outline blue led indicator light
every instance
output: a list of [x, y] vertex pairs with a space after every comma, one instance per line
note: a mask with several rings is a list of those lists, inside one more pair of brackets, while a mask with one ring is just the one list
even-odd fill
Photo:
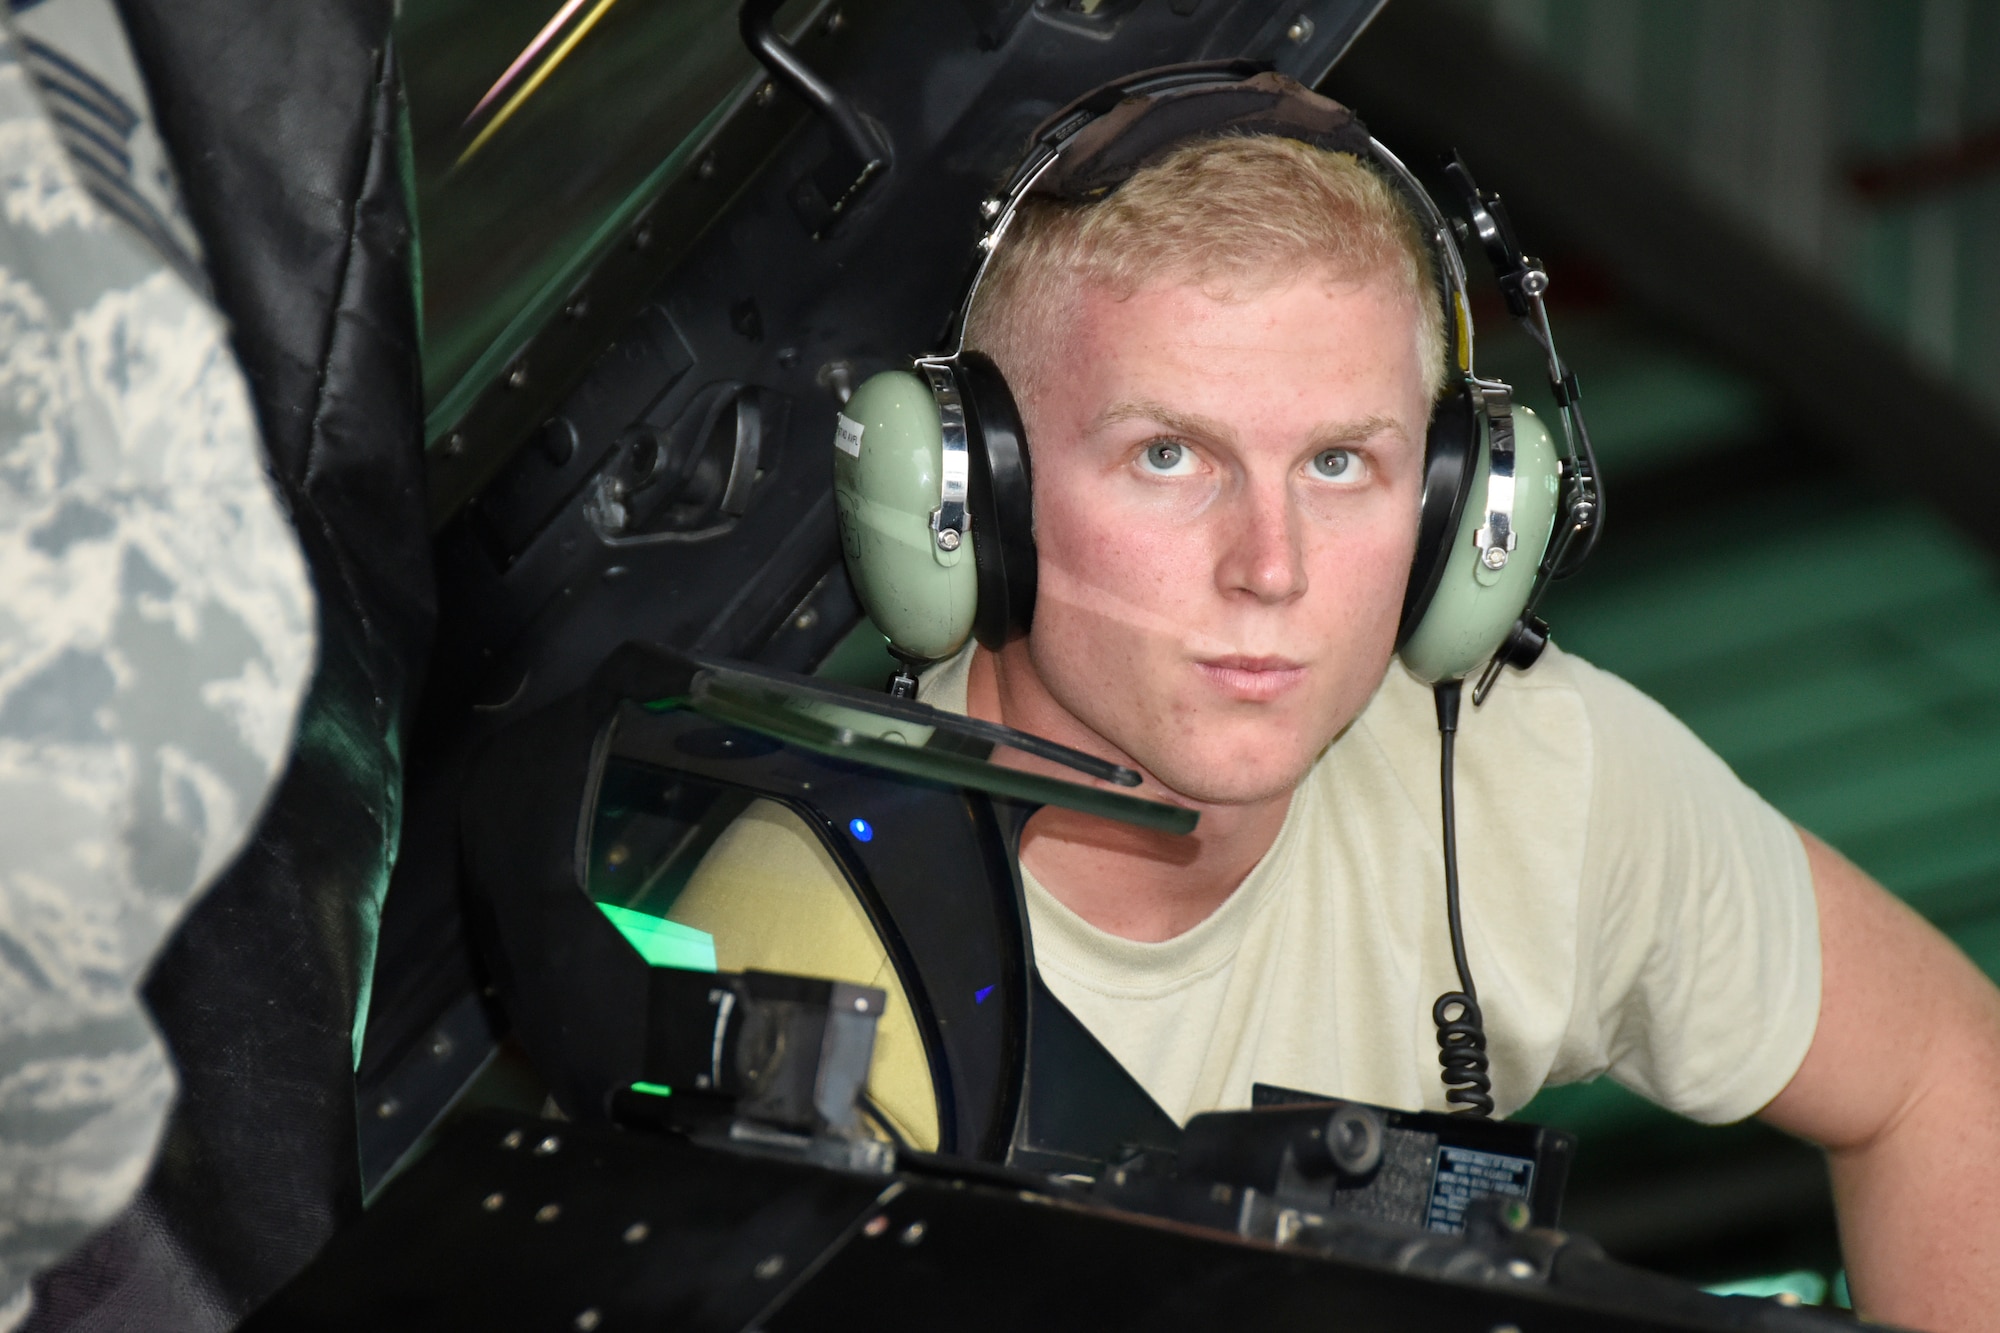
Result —
[[871, 824], [864, 819], [857, 817], [849, 821], [848, 827], [854, 838], [861, 842], [868, 842], [873, 840], [874, 832]]
[[975, 1005], [983, 1004], [986, 999], [993, 993], [996, 988], [994, 985], [989, 985], [979, 989], [975, 993]]

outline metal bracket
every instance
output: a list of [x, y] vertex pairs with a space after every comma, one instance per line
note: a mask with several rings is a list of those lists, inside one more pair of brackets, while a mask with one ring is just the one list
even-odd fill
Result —
[[956, 377], [948, 363], [920, 362], [917, 366], [926, 377], [939, 410], [942, 440], [939, 506], [930, 515], [930, 527], [938, 550], [946, 553], [957, 552], [967, 531], [967, 499], [969, 483], [969, 457], [964, 408], [957, 388]]
[[745, 44], [776, 81], [799, 95], [828, 127], [837, 153], [851, 161], [841, 164], [840, 179], [826, 191], [827, 226], [856, 199], [865, 187], [888, 168], [892, 151], [884, 133], [857, 109], [855, 105], [806, 65], [775, 30], [775, 18], [783, 0], [745, 0], [739, 16], [739, 29]]
[[1473, 536], [1483, 568], [1494, 571], [1504, 569], [1519, 540], [1512, 523], [1515, 495], [1515, 445], [1511, 403], [1511, 387], [1498, 381], [1472, 381], [1487, 419], [1489, 466], [1485, 503], [1486, 520]]

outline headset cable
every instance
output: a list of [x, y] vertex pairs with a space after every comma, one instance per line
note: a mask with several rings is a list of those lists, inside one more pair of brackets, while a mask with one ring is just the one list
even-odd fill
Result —
[[1462, 688], [1461, 680], [1449, 680], [1434, 687], [1441, 756], [1441, 803], [1447, 915], [1453, 957], [1461, 990], [1443, 993], [1434, 1004], [1432, 1014], [1437, 1031], [1442, 1081], [1447, 1088], [1446, 1101], [1457, 1113], [1486, 1118], [1494, 1111], [1485, 1034], [1467, 956], [1462, 927], [1456, 849], [1453, 772], [1455, 741]]

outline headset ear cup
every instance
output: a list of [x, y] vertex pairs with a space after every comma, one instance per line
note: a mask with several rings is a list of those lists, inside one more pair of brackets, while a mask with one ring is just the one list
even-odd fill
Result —
[[1032, 621], [1038, 573], [1033, 527], [1032, 472], [1028, 441], [1013, 395], [997, 365], [979, 352], [966, 352], [958, 359], [959, 384], [966, 411], [969, 463], [968, 507], [972, 521], [979, 590], [973, 630], [980, 643], [993, 650], [1028, 632]]
[[[1541, 566], [1553, 531], [1561, 482], [1562, 458], [1546, 426], [1527, 408], [1514, 405], [1505, 420], [1512, 439], [1511, 531], [1515, 538], [1504, 559], [1488, 563], [1475, 537], [1489, 522], [1487, 502], [1493, 496], [1487, 485], [1491, 454], [1484, 428], [1466, 484], [1468, 492], [1454, 534], [1444, 550], [1437, 584], [1398, 649], [1404, 667], [1422, 681], [1435, 682], [1464, 677], [1500, 652], [1505, 660], [1532, 660], [1526, 645], [1510, 648], [1510, 639], [1541, 581]], [[1545, 630], [1528, 626], [1537, 636]]]
[[1480, 421], [1470, 385], [1461, 381], [1455, 390], [1437, 404], [1427, 434], [1422, 495], [1416, 548], [1398, 629], [1397, 646], [1399, 650], [1413, 638], [1433, 602], [1446, 569], [1477, 470]]
[[940, 503], [945, 435], [941, 403], [927, 380], [905, 371], [886, 371], [873, 376], [857, 388], [837, 416], [834, 444], [834, 498], [845, 563], [863, 608], [900, 657], [936, 661], [957, 652], [971, 632], [977, 605], [976, 538], [972, 550], [941, 548], [930, 522]]

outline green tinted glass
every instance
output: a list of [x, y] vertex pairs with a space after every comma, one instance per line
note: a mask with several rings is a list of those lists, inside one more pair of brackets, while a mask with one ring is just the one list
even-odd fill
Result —
[[1062, 759], [1060, 747], [970, 719], [912, 704], [782, 678], [714, 667], [697, 675], [689, 705], [705, 715], [829, 756], [848, 758], [912, 777], [1065, 808], [1182, 836], [1193, 831], [1199, 817], [1195, 811], [1076, 783], [1017, 766], [1026, 763], [1045, 770], [1055, 763], [1091, 765], [1094, 776], [1109, 777], [1109, 766], [1080, 755]]
[[[683, 169], [696, 145], [730, 102], [753, 87], [760, 71], [737, 35], [738, 0], [404, 0], [396, 23], [409, 111], [409, 138], [419, 232], [426, 400], [432, 419], [448, 417], [498, 371], [535, 329], [554, 315], [601, 248]], [[783, 31], [811, 6], [794, 2], [779, 15]]]

